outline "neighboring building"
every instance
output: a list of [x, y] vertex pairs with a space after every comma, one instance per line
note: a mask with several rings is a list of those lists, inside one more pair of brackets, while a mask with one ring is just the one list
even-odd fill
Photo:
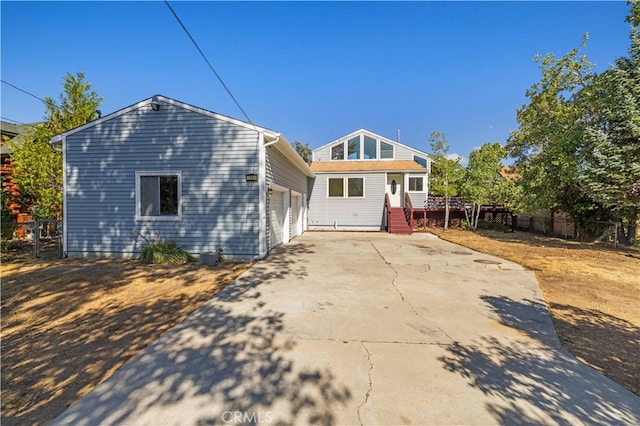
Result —
[[311, 167], [316, 176], [309, 203], [309, 228], [317, 230], [333, 229], [338, 230], [377, 230], [388, 229], [389, 232], [408, 233], [412, 232], [414, 213], [424, 214], [428, 191], [428, 186], [431, 161], [427, 153], [365, 130], [361, 129], [318, 148], [313, 151], [313, 160]]
[[[0, 121], [0, 173], [2, 181], [2, 197], [10, 197], [15, 200], [21, 196], [13, 180], [13, 174], [12, 151], [8, 142], [17, 140], [16, 137], [30, 128], [30, 125], [18, 124], [11, 123], [4, 121]], [[7, 215], [12, 216], [14, 221], [21, 212], [20, 205], [15, 201], [6, 205], [3, 203], [2, 207], [7, 209]]]
[[75, 257], [90, 255], [128, 257], [138, 254], [145, 240], [170, 239], [194, 255], [222, 250], [230, 258], [247, 259], [265, 256], [271, 248], [300, 234], [306, 229], [307, 201], [314, 173], [280, 133], [158, 95], [54, 137], [52, 143], [63, 150], [64, 190], [63, 245], [66, 256]]

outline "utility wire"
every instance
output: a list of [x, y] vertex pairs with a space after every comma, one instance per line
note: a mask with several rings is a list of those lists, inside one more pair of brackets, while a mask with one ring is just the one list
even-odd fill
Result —
[[23, 125], [27, 123], [24, 123], [7, 117], [1, 116], [0, 115], [0, 119], [4, 120], [8, 122], [12, 122], [18, 124], [19, 124]]
[[249, 123], [253, 124], [253, 123], [245, 111], [226, 85], [221, 77], [209, 61], [197, 43], [181, 20], [176, 13], [167, 0], [164, 0], [165, 5], [167, 6], [191, 41], [198, 51], [206, 63], [217, 78], [226, 91], [233, 100], [244, 116]]
[[2, 80], [0, 79], [1, 82], [10, 86], [17, 90], [22, 92], [46, 104], [46, 101], [43, 99], [31, 93], [26, 90], [20, 88], [4, 80]]

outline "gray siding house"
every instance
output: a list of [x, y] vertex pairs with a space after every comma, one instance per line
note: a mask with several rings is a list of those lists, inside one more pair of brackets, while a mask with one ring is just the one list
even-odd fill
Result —
[[428, 192], [428, 180], [431, 164], [428, 154], [364, 129], [360, 129], [314, 150], [311, 168], [316, 175], [309, 202], [309, 229], [318, 230], [334, 229], [339, 230], [377, 230], [386, 229], [394, 231], [389, 222], [391, 212], [401, 214], [397, 221], [403, 230], [409, 232], [413, 224], [411, 217], [414, 213], [424, 210]]
[[64, 252], [69, 257], [98, 256], [132, 257], [138, 254], [145, 239], [171, 239], [194, 255], [222, 250], [230, 258], [247, 259], [266, 256], [271, 248], [300, 234], [307, 228], [307, 202], [313, 172], [280, 133], [158, 95], [54, 137], [52, 144], [60, 146], [63, 152], [64, 194], [63, 238]]

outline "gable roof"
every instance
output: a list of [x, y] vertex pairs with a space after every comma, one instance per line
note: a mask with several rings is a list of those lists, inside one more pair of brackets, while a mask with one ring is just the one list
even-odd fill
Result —
[[379, 139], [387, 143], [405, 148], [414, 152], [422, 156], [427, 156], [427, 158], [430, 158], [428, 153], [425, 152], [404, 144], [392, 139], [388, 138], [365, 129], [360, 129], [347, 135], [341, 137], [319, 147], [313, 150], [313, 153], [322, 149], [329, 146], [342, 142], [355, 136], [359, 134], [365, 134], [377, 139]]
[[279, 149], [286, 157], [308, 177], [314, 177], [313, 172], [306, 163], [283, 135], [276, 131], [217, 113], [182, 102], [176, 100], [162, 95], [155, 95], [151, 97], [125, 108], [119, 110], [83, 125], [54, 136], [51, 140], [51, 144], [59, 144], [66, 137], [128, 113], [137, 109], [149, 106], [153, 102], [159, 102], [168, 104], [212, 118], [226, 122], [264, 134], [265, 145], [273, 145]]
[[426, 168], [412, 160], [367, 160], [365, 161], [343, 161], [321, 162], [315, 162], [311, 164], [311, 169], [315, 172], [349, 172], [356, 171], [360, 172], [367, 171], [406, 171], [427, 172]]
[[158, 94], [112, 113], [90, 122], [57, 135], [52, 138], [52, 142], [58, 141], [65, 137], [81, 131], [130, 112], [137, 109], [150, 105], [153, 101], [162, 102], [172, 105], [213, 118], [247, 128], [255, 130], [257, 132], [262, 132], [274, 137], [280, 134], [273, 130], [217, 113], [201, 108]]

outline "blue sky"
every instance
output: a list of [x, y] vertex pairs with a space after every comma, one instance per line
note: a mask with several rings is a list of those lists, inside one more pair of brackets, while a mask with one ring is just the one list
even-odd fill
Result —
[[[172, 6], [254, 123], [282, 132], [290, 141], [299, 140], [315, 148], [363, 127], [394, 140], [399, 129], [402, 143], [430, 152], [427, 139], [434, 129], [448, 136], [452, 151], [464, 156], [487, 141], [505, 143], [511, 130], [516, 129], [516, 109], [526, 102], [525, 91], [541, 77], [533, 55], [553, 52], [559, 56], [578, 46], [585, 31], [591, 35], [585, 53], [601, 72], [629, 48], [626, 2], [189, 2], [173, 1]], [[58, 98], [64, 73], [82, 71], [104, 99], [101, 109], [105, 115], [158, 93], [242, 120], [243, 116], [218, 82], [163, 2], [0, 2], [1, 21], [1, 78], [38, 96]], [[2, 118], [26, 123], [43, 119], [44, 108], [41, 102], [4, 84], [0, 85]]]

